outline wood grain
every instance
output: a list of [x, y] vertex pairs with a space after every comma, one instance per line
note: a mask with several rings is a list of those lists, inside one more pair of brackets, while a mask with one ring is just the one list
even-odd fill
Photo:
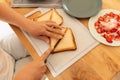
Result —
[[[88, 56], [84, 58], [85, 62], [90, 66], [93, 68], [94, 68], [95, 71], [105, 80], [111, 80], [112, 76], [116, 74], [116, 72], [120, 70], [119, 65], [115, 62], [113, 58], [110, 57], [112, 57], [111, 54], [112, 54], [111, 51], [105, 51], [107, 50], [103, 49], [103, 46], [105, 49], [104, 45], [102, 45], [98, 46], [95, 50], [95, 53], [93, 50], [92, 53], [87, 55]], [[106, 48], [108, 48], [107, 45]]]
[[[47, 71], [47, 75], [48, 75], [50, 80], [112, 80], [112, 79], [120, 70], [120, 47], [114, 47], [108, 46], [101, 44], [99, 45], [95, 48], [89, 52], [83, 57], [71, 66], [58, 76], [55, 78], [53, 77], [49, 71]], [[115, 9], [120, 10], [120, 0], [102, 0], [103, 6], [102, 4], [102, 9]], [[25, 36], [20, 34], [22, 34], [19, 30], [14, 27], [12, 27], [16, 33], [23, 43], [26, 48], [28, 48], [28, 45], [31, 46], [30, 44], [31, 43], [26, 43], [27, 41], [27, 39], [23, 39], [24, 37]], [[14, 8], [14, 10], [15, 10], [22, 15], [23, 15], [29, 12], [34, 9], [36, 8]], [[85, 19], [77, 19], [80, 20], [88, 29], [88, 22], [89, 18]], [[26, 49], [30, 52], [28, 53], [32, 53], [35, 54], [30, 56], [33, 56], [35, 59], [37, 56], [35, 50], [31, 47], [31, 49]], [[6, 0], [8, 1], [9, 4], [10, 2], [10, 0]], [[34, 17], [30, 17], [31, 20]], [[120, 80], [120, 79], [117, 78], [116, 80]], [[33, 16], [38, 16], [37, 14]], [[115, 78], [113, 79], [115, 80]]]

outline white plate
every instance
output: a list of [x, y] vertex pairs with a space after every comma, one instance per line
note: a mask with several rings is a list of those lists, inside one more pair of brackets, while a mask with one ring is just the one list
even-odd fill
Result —
[[120, 14], [120, 11], [112, 9], [103, 9], [105, 10], [101, 10], [96, 16], [90, 18], [89, 23], [88, 22], [90, 32], [95, 39], [102, 43], [106, 45], [113, 46], [120, 46], [120, 41], [115, 41], [115, 39], [112, 43], [108, 43], [105, 38], [102, 37], [96, 30], [94, 26], [94, 24], [98, 19], [99, 17], [105, 15], [107, 13], [108, 13], [112, 12], [116, 14]]
[[86, 18], [96, 15], [98, 13], [102, 6], [102, 0], [64, 0], [62, 1], [63, 5], [63, 9], [70, 15], [78, 18]]

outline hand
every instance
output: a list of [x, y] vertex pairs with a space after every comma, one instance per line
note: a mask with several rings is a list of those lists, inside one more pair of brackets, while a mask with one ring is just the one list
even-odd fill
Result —
[[40, 58], [33, 61], [29, 63], [22, 68], [21, 69], [16, 75], [15, 74], [14, 80], [41, 80], [47, 69], [46, 64], [45, 66], [45, 61], [48, 56], [53, 49], [54, 48], [49, 48]]
[[50, 21], [45, 21], [37, 23], [39, 22], [35, 22], [24, 17], [15, 11], [7, 5], [2, 3], [0, 3], [0, 12], [1, 10], [0, 15], [0, 19], [5, 21], [9, 23], [10, 24], [14, 25], [19, 28], [27, 32], [33, 36], [44, 40], [44, 41], [49, 42], [48, 36], [49, 37], [61, 38], [63, 34], [60, 26], [54, 22]]
[[22, 68], [21, 69], [15, 76], [14, 80], [41, 80], [47, 69], [45, 64], [44, 61], [36, 60], [34, 61], [33, 61], [29, 63]]
[[27, 28], [25, 31], [29, 33], [31, 35], [38, 38], [43, 40], [47, 42], [48, 44], [49, 42], [49, 38], [47, 37], [50, 37], [59, 38], [59, 39], [63, 37], [64, 34], [61, 29], [63, 28], [54, 22], [50, 21], [48, 21], [36, 22], [30, 21], [30, 22], [26, 24]]

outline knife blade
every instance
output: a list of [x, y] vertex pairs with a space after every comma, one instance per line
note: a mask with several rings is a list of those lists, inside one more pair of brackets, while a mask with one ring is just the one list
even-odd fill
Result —
[[50, 79], [46, 76], [48, 75], [44, 75], [42, 79], [40, 80], [48, 80]]
[[120, 80], [120, 72], [119, 72], [111, 79], [114, 80]]

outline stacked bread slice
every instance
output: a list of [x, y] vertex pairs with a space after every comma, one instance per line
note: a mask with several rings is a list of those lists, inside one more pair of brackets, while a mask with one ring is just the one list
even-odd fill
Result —
[[[54, 48], [53, 53], [59, 52], [72, 50], [76, 50], [77, 48], [74, 36], [71, 28], [65, 27], [62, 28], [62, 29], [64, 33], [65, 33], [63, 38], [61, 39], [52, 38], [51, 36], [50, 41], [50, 46]], [[54, 8], [50, 10], [35, 18], [33, 20], [37, 22], [44, 21], [49, 21], [47, 20], [53, 21], [60, 25], [63, 23], [63, 18], [62, 17], [55, 8]]]
[[55, 8], [52, 8], [52, 9], [41, 15], [33, 19], [33, 20], [37, 22], [44, 21], [53, 21], [60, 25], [63, 23], [63, 19], [61, 15], [59, 14]]
[[[72, 50], [76, 50], [77, 47], [76, 46], [75, 39], [73, 34], [71, 28], [66, 28], [65, 34], [63, 38], [58, 42], [53, 51], [54, 53], [57, 52], [67, 51]], [[52, 46], [52, 43], [51, 44]]]
[[[55, 38], [51, 37], [50, 40], [50, 46], [55, 48], [56, 45], [57, 47], [57, 43], [58, 43], [60, 39]], [[63, 26], [62, 30], [65, 34], [66, 31], [66, 28], [64, 27]]]

